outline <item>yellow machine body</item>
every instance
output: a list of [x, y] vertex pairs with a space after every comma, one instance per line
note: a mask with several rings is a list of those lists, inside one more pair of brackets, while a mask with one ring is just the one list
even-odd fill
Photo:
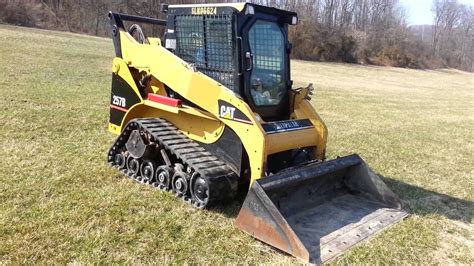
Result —
[[[328, 133], [326, 126], [310, 101], [312, 86], [294, 89], [290, 77], [290, 59], [291, 45], [288, 40], [288, 26], [298, 22], [296, 13], [247, 3], [229, 4], [176, 5], [164, 6], [163, 11], [167, 13], [167, 21], [109, 12], [116, 56], [113, 60], [109, 131], [119, 135], [107, 154], [109, 164], [136, 180], [173, 193], [198, 209], [236, 199], [237, 189], [248, 192], [234, 225], [256, 238], [307, 262], [320, 263], [331, 259], [365, 239], [399, 221], [408, 215], [402, 208], [400, 200], [357, 154], [327, 161], [325, 157]], [[143, 29], [135, 23], [126, 31], [123, 21], [165, 26], [165, 34], [161, 38], [145, 36]], [[264, 85], [275, 84], [273, 91], [264, 90]], [[276, 47], [283, 52], [275, 56]], [[219, 30], [223, 36], [216, 35]]]

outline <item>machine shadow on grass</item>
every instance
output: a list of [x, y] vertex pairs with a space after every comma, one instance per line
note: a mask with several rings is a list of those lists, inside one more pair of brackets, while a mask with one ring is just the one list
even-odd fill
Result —
[[461, 199], [444, 194], [432, 191], [416, 186], [404, 183], [395, 179], [383, 176], [379, 174], [381, 178], [401, 199], [404, 204], [404, 209], [411, 214], [422, 215], [429, 215], [434, 214], [441, 215], [452, 220], [456, 220], [468, 223], [472, 222], [472, 218], [474, 206], [474, 202], [469, 200]]
[[[451, 196], [428, 190], [424, 188], [408, 184], [395, 179], [378, 174], [378, 175], [389, 187], [393, 191], [398, 195], [404, 204], [403, 208], [411, 214], [422, 215], [429, 215], [433, 214], [442, 215], [449, 219], [456, 220], [468, 223], [471, 223], [474, 207], [474, 202], [468, 200], [456, 198]], [[231, 203], [225, 206], [217, 206], [209, 209], [212, 211], [220, 213], [229, 218], [235, 218], [238, 214], [243, 202], [245, 198], [245, 194], [241, 193], [238, 198]]]

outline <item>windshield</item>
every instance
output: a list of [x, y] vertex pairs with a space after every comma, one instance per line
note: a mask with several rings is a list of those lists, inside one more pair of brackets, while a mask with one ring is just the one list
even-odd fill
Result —
[[286, 71], [285, 66], [285, 48], [284, 37], [282, 32], [276, 23], [264, 21], [257, 21], [251, 28], [249, 32], [249, 42], [253, 57], [253, 66], [250, 83], [251, 87], [251, 94], [254, 102], [257, 106], [274, 105], [278, 105], [284, 96], [286, 89], [285, 75]]

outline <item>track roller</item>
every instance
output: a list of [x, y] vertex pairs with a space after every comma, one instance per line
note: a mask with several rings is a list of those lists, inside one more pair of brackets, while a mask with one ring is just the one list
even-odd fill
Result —
[[175, 194], [179, 197], [184, 196], [188, 193], [188, 183], [189, 177], [186, 173], [181, 171], [177, 171], [173, 176], [172, 181], [172, 189]]
[[155, 176], [156, 167], [154, 163], [148, 160], [143, 162], [140, 168], [140, 172], [144, 183], [151, 184], [154, 182]]
[[169, 190], [171, 187], [171, 177], [172, 177], [174, 173], [173, 169], [167, 166], [159, 166], [157, 169], [155, 176], [156, 183], [159, 188], [165, 190]]
[[140, 164], [139, 160], [130, 156], [129, 156], [127, 160], [127, 165], [128, 173], [131, 177], [136, 178], [138, 177], [140, 170]]

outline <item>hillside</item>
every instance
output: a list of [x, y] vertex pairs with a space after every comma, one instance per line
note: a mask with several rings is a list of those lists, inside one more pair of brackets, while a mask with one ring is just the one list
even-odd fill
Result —
[[[170, 195], [136, 183], [106, 165], [106, 153], [114, 138], [107, 130], [111, 67], [113, 49], [112, 40], [74, 34], [0, 25], [0, 148], [4, 158], [0, 167], [0, 263], [102, 263], [107, 262], [150, 263], [217, 263], [230, 262], [253, 263], [294, 263], [298, 261], [246, 235], [233, 227], [233, 221], [240, 207], [239, 201], [212, 211], [196, 211]], [[474, 228], [473, 224], [474, 178], [473, 134], [474, 130], [474, 74], [451, 70], [427, 71], [339, 64], [294, 61], [292, 72], [297, 87], [313, 82], [317, 91], [312, 101], [329, 128], [329, 158], [354, 153], [359, 153], [401, 198], [412, 216], [335, 260], [339, 263], [443, 264], [452, 263], [474, 264]]]

